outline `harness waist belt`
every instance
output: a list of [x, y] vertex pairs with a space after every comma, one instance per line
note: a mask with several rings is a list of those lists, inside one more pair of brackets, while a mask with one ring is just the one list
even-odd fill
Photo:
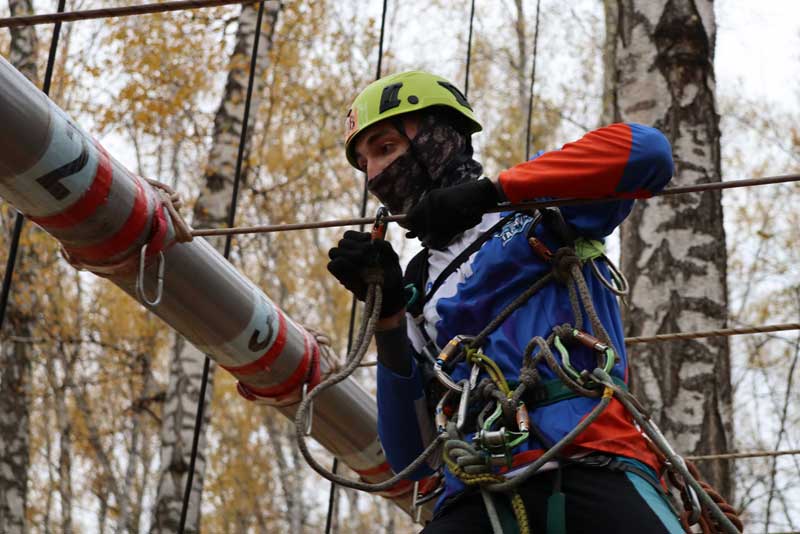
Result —
[[[582, 396], [569, 388], [559, 379], [557, 378], [551, 380], [543, 381], [532, 388], [527, 389], [523, 395], [522, 399], [530, 409], [545, 406], [568, 399], [580, 397]], [[615, 384], [626, 392], [628, 387], [623, 380], [613, 375], [612, 379]]]

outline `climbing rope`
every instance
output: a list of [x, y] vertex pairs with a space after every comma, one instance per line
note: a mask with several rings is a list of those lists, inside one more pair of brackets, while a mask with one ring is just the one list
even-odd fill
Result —
[[[552, 254], [541, 242], [531, 247], [551, 264], [552, 270], [533, 284], [503, 310], [476, 337], [456, 336], [443, 350], [435, 366], [436, 376], [448, 390], [436, 408], [437, 439], [446, 436], [442, 457], [449, 470], [467, 485], [478, 486], [483, 494], [487, 491], [509, 494], [521, 534], [528, 533], [528, 522], [523, 505], [519, 507], [517, 489], [549, 462], [558, 459], [565, 448], [600, 416], [615, 397], [619, 400], [648, 439], [655, 452], [669, 472], [670, 480], [682, 496], [684, 510], [679, 517], [688, 533], [695, 523], [707, 534], [720, 532], [735, 534], [742, 531], [742, 524], [735, 511], [716, 491], [700, 479], [696, 470], [677, 455], [635, 398], [609, 375], [616, 359], [613, 346], [595, 308], [581, 267], [591, 259], [578, 255], [573, 247], [563, 247]], [[538, 335], [527, 344], [517, 387], [513, 392], [494, 362], [480, 351], [480, 347], [490, 334], [546, 284], [555, 281], [567, 287], [575, 325], [556, 326], [546, 340]], [[513, 477], [505, 477], [492, 471], [492, 465], [512, 465], [511, 449], [528, 438], [529, 431], [538, 436], [522, 400], [526, 388], [538, 387], [540, 379], [536, 366], [543, 362], [575, 396], [599, 397], [599, 402], [581, 421], [555, 444], [546, 445], [546, 450], [537, 460], [514, 472]], [[479, 428], [471, 443], [461, 434], [471, 390], [479, 392], [482, 399], [496, 402], [495, 413], [483, 422], [483, 415], [490, 404], [486, 405], [478, 418]], [[577, 342], [592, 349], [598, 354], [598, 366], [592, 373], [572, 369], [565, 345]], [[456, 361], [460, 354], [465, 355], [467, 363], [472, 365], [471, 377], [457, 385], [441, 370], [446, 363]], [[518, 433], [510, 432], [504, 427], [492, 431], [495, 420], [516, 408]], [[448, 421], [442, 406], [454, 391], [461, 391], [456, 421]], [[491, 497], [483, 495], [492, 524], [496, 528]], [[472, 385], [481, 370], [488, 374], [484, 384], [476, 388]], [[583, 332], [584, 313], [595, 335]], [[561, 356], [560, 362], [554, 357], [551, 347], [557, 348]]]
[[295, 414], [295, 433], [298, 447], [309, 466], [322, 476], [334, 483], [346, 487], [367, 492], [379, 492], [388, 490], [409, 476], [423, 465], [445, 439], [444, 435], [437, 436], [428, 446], [422, 454], [403, 470], [386, 481], [374, 484], [353, 480], [327, 470], [316, 461], [309, 449], [306, 440], [310, 433], [311, 413], [314, 399], [331, 387], [345, 380], [357, 369], [368, 349], [379, 317], [382, 300], [380, 285], [383, 276], [381, 270], [377, 269], [368, 274], [368, 286], [363, 317], [352, 349], [345, 358], [345, 363], [341, 370], [332, 374], [304, 396], [299, 405]]
[[[21, 212], [17, 212], [11, 240], [9, 252], [0, 295], [0, 331], [2, 331], [11, 288], [21, 234], [24, 225], [25, 217]], [[42, 90], [45, 95], [49, 95], [57, 50], [61, 28], [61, 22], [56, 22], [53, 29], [46, 67], [45, 76], [43, 82]], [[63, 13], [65, 8], [65, 0], [59, 0], [57, 11], [59, 13]]]
[[[265, 3], [263, 0], [259, 2], [254, 39], [250, 60], [250, 69], [240, 135], [230, 209], [228, 215], [228, 224], [231, 228], [234, 225], [244, 157], [244, 150], [250, 113], [260, 38]], [[190, 461], [184, 495], [178, 532], [183, 534], [187, 517], [198, 450], [205, 404], [205, 400], [210, 368], [210, 358], [206, 354], [204, 362], [191, 450]], [[232, 234], [226, 237], [223, 256], [228, 260], [232, 244]]]

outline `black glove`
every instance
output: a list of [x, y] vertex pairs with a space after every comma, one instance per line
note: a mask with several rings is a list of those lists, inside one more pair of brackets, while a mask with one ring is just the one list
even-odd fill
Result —
[[389, 242], [382, 240], [372, 241], [369, 232], [346, 231], [336, 247], [330, 249], [329, 256], [331, 260], [327, 266], [328, 270], [350, 291], [361, 301], [366, 301], [367, 284], [363, 276], [368, 267], [380, 266], [383, 271], [383, 296], [380, 317], [384, 318], [395, 314], [405, 306], [405, 300], [403, 286], [403, 276], [398, 257]]
[[419, 237], [424, 245], [436, 249], [444, 248], [458, 234], [478, 224], [487, 210], [497, 205], [500, 199], [494, 184], [487, 178], [476, 180], [446, 188], [430, 190], [410, 211], [404, 224], [410, 231], [406, 237]]

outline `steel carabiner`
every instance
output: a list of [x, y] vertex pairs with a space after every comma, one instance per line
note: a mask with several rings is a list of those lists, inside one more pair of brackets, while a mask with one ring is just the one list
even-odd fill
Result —
[[135, 288], [136, 294], [139, 299], [145, 306], [152, 307], [156, 307], [161, 302], [163, 295], [163, 291], [165, 267], [165, 257], [163, 251], [158, 251], [157, 285], [156, 296], [152, 301], [147, 298], [144, 286], [144, 275], [146, 259], [146, 254], [148, 243], [145, 243], [140, 250], [139, 267], [137, 275]]

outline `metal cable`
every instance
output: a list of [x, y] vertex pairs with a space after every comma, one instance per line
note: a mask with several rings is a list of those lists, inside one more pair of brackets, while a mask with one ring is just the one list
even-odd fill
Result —
[[475, 0], [472, 0], [470, 13], [469, 26], [465, 72], [464, 96], [468, 98], [469, 85], [471, 58], [471, 53], [473, 29], [473, 25], [475, 9]]
[[[263, 233], [361, 225], [374, 222], [371, 218], [362, 218], [339, 219], [306, 223], [296, 223], [227, 228], [210, 228], [196, 229], [191, 233], [195, 237], [234, 234]], [[675, 187], [666, 189], [650, 197], [638, 199], [643, 200], [650, 198], [681, 194], [775, 184], [800, 181], [800, 173], [758, 178]], [[531, 201], [514, 204], [502, 204], [495, 208], [486, 211], [488, 212], [500, 212], [518, 210], [529, 210], [545, 208], [619, 201], [621, 198], [593, 198], [591, 199], [562, 199], [543, 201]], [[385, 222], [403, 222], [406, 218], [405, 214], [385, 216]]]
[[712, 454], [708, 455], [688, 456], [683, 457], [687, 460], [692, 461], [720, 460], [739, 459], [785, 456], [788, 455], [800, 455], [800, 449], [791, 449], [793, 450], [771, 451], [761, 451], [739, 452]]
[[[388, 0], [383, 0], [379, 41], [378, 55], [375, 79], [379, 80], [382, 74], [383, 51], [385, 31], [385, 26], [388, 4]], [[332, 529], [336, 490], [336, 482], [332, 480], [329, 493], [328, 505], [328, 509], [326, 517], [325, 534], [330, 534]], [[351, 306], [348, 333], [347, 353], [350, 353], [352, 349], [357, 305], [357, 299], [353, 296]], [[368, 180], [365, 175], [363, 182], [363, 186], [360, 216], [363, 220], [366, 214], [368, 195]], [[338, 457], [334, 457], [331, 469], [331, 473], [336, 475], [338, 470], [339, 462]], [[363, 231], [366, 220], [359, 224], [359, 230]]]
[[[237, 200], [244, 156], [244, 152], [252, 98], [260, 38], [265, 3], [263, 0], [259, 3], [254, 40], [250, 61], [250, 68], [237, 157], [231, 204], [228, 215], [228, 226], [233, 226], [237, 204]], [[189, 467], [185, 489], [178, 532], [184, 532], [198, 451], [200, 433], [204, 411], [206, 393], [210, 369], [210, 358], [206, 354], [204, 363], [192, 444]], [[229, 259], [233, 235], [228, 235], [225, 242], [223, 257]]]
[[536, 17], [534, 39], [534, 45], [532, 61], [532, 68], [529, 92], [528, 113], [527, 118], [526, 139], [525, 143], [526, 147], [526, 152], [525, 161], [530, 160], [531, 133], [532, 125], [533, 104], [534, 96], [534, 89], [536, 74], [536, 70], [538, 50], [539, 27], [540, 15], [540, 0], [537, 0], [536, 11]]
[[[16, 215], [14, 227], [2, 285], [2, 291], [0, 294], [0, 331], [2, 331], [5, 317], [5, 313], [7, 308], [20, 240], [25, 218], [23, 214], [18, 211]], [[57, 49], [60, 36], [61, 27], [61, 23], [59, 22], [54, 25], [48, 56], [42, 90], [45, 95], [49, 95]], [[65, 0], [59, 0], [57, 11], [62, 13], [65, 8]]]
[[169, 2], [87, 10], [65, 12], [61, 11], [54, 13], [37, 15], [0, 18], [0, 28], [13, 28], [45, 24], [88, 20], [104, 18], [117, 18], [129, 16], [151, 14], [175, 11], [196, 9], [236, 4], [252, 4], [254, 0], [178, 0]]
[[787, 323], [781, 324], [736, 328], [721, 329], [706, 331], [669, 333], [650, 336], [629, 337], [624, 340], [627, 345], [655, 342], [677, 340], [683, 340], [713, 337], [727, 337], [737, 335], [763, 333], [775, 332], [793, 330], [800, 330], [800, 323]]

